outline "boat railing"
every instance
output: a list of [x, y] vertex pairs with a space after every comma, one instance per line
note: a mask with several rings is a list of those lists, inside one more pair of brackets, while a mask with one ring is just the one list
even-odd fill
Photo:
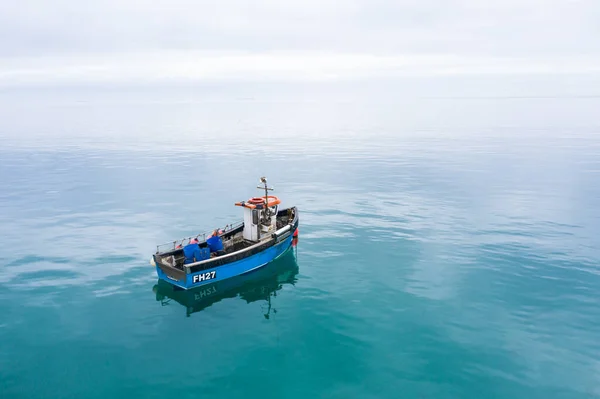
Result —
[[[214, 230], [206, 233], [202, 233], [177, 240], [162, 244], [157, 245], [157, 254], [166, 252], [171, 251], [180, 247], [187, 245], [192, 239], [196, 238], [200, 242], [204, 242], [207, 238]], [[221, 236], [232, 230], [236, 229], [242, 226], [244, 223], [243, 221], [239, 221], [239, 222], [228, 224], [224, 227], [218, 229], [224, 231]]]

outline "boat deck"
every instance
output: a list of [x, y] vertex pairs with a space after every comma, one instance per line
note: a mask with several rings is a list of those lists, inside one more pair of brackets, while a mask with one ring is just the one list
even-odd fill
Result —
[[[227, 255], [237, 252], [254, 245], [262, 241], [266, 241], [271, 238], [271, 234], [266, 234], [258, 241], [252, 241], [244, 239], [243, 232], [244, 222], [228, 226], [220, 236], [223, 244], [223, 251], [219, 254], [212, 253], [211, 258]], [[160, 262], [167, 265], [183, 271], [185, 258], [183, 248], [194, 237], [200, 238], [202, 235], [202, 239], [198, 244], [201, 249], [207, 247], [206, 238], [208, 235], [204, 234], [187, 238], [167, 244], [158, 247], [156, 254]], [[280, 210], [277, 215], [275, 230], [278, 230], [288, 224], [294, 217], [294, 208]], [[170, 248], [160, 252], [161, 247], [170, 246]]]

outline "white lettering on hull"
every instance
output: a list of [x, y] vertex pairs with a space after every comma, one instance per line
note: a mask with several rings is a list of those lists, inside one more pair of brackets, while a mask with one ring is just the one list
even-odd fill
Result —
[[212, 272], [208, 272], [199, 274], [193, 276], [192, 280], [193, 284], [210, 280], [214, 279], [216, 276], [216, 271], [210, 271]]

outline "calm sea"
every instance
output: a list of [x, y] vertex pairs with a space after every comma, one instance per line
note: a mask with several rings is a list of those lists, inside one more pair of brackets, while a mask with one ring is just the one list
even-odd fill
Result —
[[[0, 397], [5, 398], [502, 398], [600, 398], [600, 128], [596, 116], [600, 99], [523, 95], [524, 86], [513, 82], [512, 91], [501, 85], [489, 96], [459, 96], [461, 84], [448, 92], [416, 90], [414, 85], [317, 88], [298, 85], [286, 91], [273, 85], [225, 88], [218, 85], [171, 89], [13, 89], [0, 92]], [[186, 293], [176, 293], [159, 283], [149, 260], [157, 244], [219, 227], [242, 218], [234, 202], [256, 195], [259, 176], [266, 176], [283, 203], [300, 207], [299, 244], [285, 257], [254, 275]]]

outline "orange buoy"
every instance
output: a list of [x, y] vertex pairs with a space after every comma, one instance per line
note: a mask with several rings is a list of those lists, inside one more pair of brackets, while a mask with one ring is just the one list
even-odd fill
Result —
[[264, 202], [264, 198], [262, 197], [254, 197], [247, 201], [247, 202], [254, 205], [263, 204]]
[[[255, 209], [259, 205], [264, 205], [265, 201], [265, 197], [254, 197], [249, 200], [244, 202], [239, 202], [235, 203], [236, 206], [240, 206], [252, 209]], [[267, 196], [267, 206], [272, 207], [281, 203], [278, 197], [274, 196]]]

